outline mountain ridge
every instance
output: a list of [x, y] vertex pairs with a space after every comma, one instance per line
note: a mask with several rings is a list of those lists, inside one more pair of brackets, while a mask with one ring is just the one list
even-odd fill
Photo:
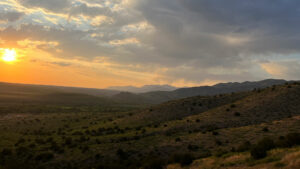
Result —
[[172, 91], [177, 89], [178, 88], [173, 86], [167, 85], [145, 85], [140, 87], [130, 86], [112, 86], [105, 89], [107, 89], [120, 91], [124, 92], [139, 93], [144, 93], [154, 91]]

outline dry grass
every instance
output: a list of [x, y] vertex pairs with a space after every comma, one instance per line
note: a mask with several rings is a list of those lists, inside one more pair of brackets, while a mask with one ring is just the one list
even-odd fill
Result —
[[183, 168], [178, 164], [172, 164], [167, 166], [167, 169], [226, 169], [282, 169], [296, 169], [300, 168], [300, 146], [295, 148], [285, 149], [277, 149], [270, 151], [268, 157], [261, 160], [255, 161], [251, 158], [249, 153], [245, 153], [233, 154], [226, 157], [212, 157], [196, 160], [190, 166]]

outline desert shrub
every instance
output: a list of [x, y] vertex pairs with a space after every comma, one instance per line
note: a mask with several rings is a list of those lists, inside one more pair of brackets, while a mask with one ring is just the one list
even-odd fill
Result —
[[17, 148], [16, 147], [16, 152], [18, 156], [22, 156], [28, 154], [29, 154], [29, 149], [27, 147], [21, 146]]
[[87, 145], [86, 145], [81, 148], [81, 152], [84, 153], [88, 151], [89, 150], [89, 146]]
[[300, 133], [291, 133], [287, 135], [286, 138], [287, 142], [289, 145], [290, 146], [300, 145]]
[[264, 138], [257, 143], [257, 145], [262, 147], [267, 150], [267, 151], [273, 149], [271, 148], [275, 148], [275, 146], [274, 141], [270, 138], [266, 138], [268, 137]]
[[84, 136], [80, 136], [79, 140], [78, 141], [82, 143], [83, 142], [87, 141], [89, 139]]
[[176, 142], [180, 142], [182, 140], [180, 138], [176, 138], [175, 141]]
[[55, 140], [51, 137], [50, 137], [45, 141], [49, 143], [55, 142], [53, 141]]
[[186, 153], [184, 154], [174, 154], [171, 158], [170, 162], [173, 163], [178, 163], [182, 165], [180, 166], [185, 166], [189, 165], [193, 162], [194, 158], [193, 155], [189, 154], [190, 153]]
[[199, 123], [200, 121], [200, 119], [196, 119], [196, 122]]
[[44, 162], [49, 161], [54, 158], [54, 157], [53, 153], [49, 152], [45, 152], [40, 154], [35, 157], [35, 160], [38, 161]]
[[234, 108], [237, 106], [235, 104], [230, 104], [232, 105], [229, 107]]
[[96, 159], [99, 159], [103, 156], [101, 154], [97, 153], [95, 156]]
[[203, 128], [203, 131], [206, 131], [211, 132], [215, 130], [220, 129], [215, 125], [204, 125], [200, 128]]
[[251, 150], [251, 156], [255, 159], [259, 159], [263, 158], [267, 156], [267, 151], [261, 147], [257, 146], [254, 146]]
[[268, 127], [264, 127], [262, 130], [262, 131], [267, 132], [269, 131]]
[[151, 159], [147, 162], [146, 163], [144, 167], [142, 168], [147, 169], [163, 169], [166, 164], [166, 163], [163, 159], [153, 158], [149, 158]]
[[243, 142], [241, 145], [240, 144], [237, 148], [238, 153], [239, 152], [243, 152], [247, 151], [251, 149], [251, 143], [248, 141]]
[[36, 144], [32, 143], [28, 145], [30, 146], [28, 147], [32, 148], [36, 147]]
[[278, 141], [276, 142], [276, 146], [279, 147], [291, 147], [296, 145], [300, 145], [300, 133], [291, 133], [287, 134], [284, 138], [283, 136], [279, 137]]
[[76, 131], [71, 134], [73, 135], [81, 135], [79, 136], [83, 135], [83, 133], [79, 131]]
[[95, 140], [96, 144], [101, 144], [101, 141], [98, 139]]
[[51, 146], [50, 149], [55, 152], [60, 154], [64, 153], [64, 149], [61, 147], [55, 142], [53, 142], [52, 144], [51, 142]]
[[238, 116], [237, 117], [241, 115], [239, 112], [236, 112], [235, 111], [234, 116]]
[[263, 158], [267, 156], [267, 151], [275, 147], [274, 141], [272, 139], [268, 138], [263, 138], [265, 139], [260, 140], [257, 144], [252, 147], [251, 152], [251, 156], [255, 159], [259, 159]]
[[219, 140], [215, 140], [216, 145], [221, 146], [223, 143]]
[[187, 146], [188, 150], [193, 151], [195, 151], [199, 149], [200, 148], [196, 145], [192, 145], [190, 144]]
[[65, 144], [67, 145], [71, 145], [72, 143], [73, 142], [71, 137], [69, 137], [65, 139]]
[[222, 149], [218, 149], [215, 153], [214, 155], [217, 157], [222, 157], [223, 155], [228, 153], [226, 150]]
[[12, 155], [12, 150], [8, 148], [4, 148], [1, 152], [1, 155], [4, 156], [8, 156]]
[[35, 142], [38, 144], [45, 144], [45, 141], [43, 139], [39, 138], [35, 139]]
[[27, 141], [23, 138], [20, 138], [15, 145], [17, 145], [25, 143]]
[[128, 154], [123, 150], [120, 148], [119, 148], [116, 153], [119, 158], [122, 159], [127, 159], [128, 158]]
[[218, 131], [213, 131], [212, 134], [215, 135], [219, 135]]

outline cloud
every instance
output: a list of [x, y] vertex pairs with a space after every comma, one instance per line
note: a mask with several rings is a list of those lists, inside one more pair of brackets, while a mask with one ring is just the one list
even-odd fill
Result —
[[34, 7], [43, 8], [51, 11], [58, 12], [62, 12], [69, 7], [70, 7], [71, 3], [71, 0], [18, 0], [19, 3], [25, 6], [31, 8], [29, 7]]
[[[300, 2], [293, 0], [253, 0], [249, 1], [233, 0], [117, 0], [26, 0], [19, 0], [25, 15], [9, 20], [18, 22], [12, 25], [8, 25], [0, 31], [1, 39], [10, 42], [26, 40], [43, 42], [45, 45], [35, 45], [36, 48], [49, 52], [55, 57], [68, 59], [79, 58], [85, 61], [93, 62], [100, 58], [104, 58], [120, 69], [143, 74], [154, 72], [160, 76], [153, 76], [153, 81], [161, 82], [199, 84], [206, 82], [257, 80], [270, 77], [291, 78], [299, 78], [300, 70], [296, 68], [299, 64], [288, 61], [278, 62], [273, 56], [278, 56], [282, 61], [291, 55], [300, 56], [300, 21]], [[46, 42], [56, 42], [55, 50], [45, 47]], [[38, 18], [43, 21], [41, 23], [35, 22]], [[261, 60], [269, 61], [262, 64]]]
[[88, 16], [93, 17], [101, 15], [106, 16], [111, 16], [112, 14], [111, 9], [107, 7], [92, 6], [88, 6], [86, 3], [81, 3], [83, 4], [77, 5], [72, 7], [69, 13], [70, 17], [71, 16], [82, 14]]
[[11, 11], [9, 12], [0, 12], [0, 20], [4, 21], [13, 22], [14, 22], [22, 18], [25, 14], [21, 12]]
[[261, 64], [261, 67], [274, 78], [284, 78], [294, 80], [299, 80], [300, 78], [300, 73], [299, 75], [300, 69], [300, 60], [290, 60], [286, 61], [277, 61], [265, 63]]

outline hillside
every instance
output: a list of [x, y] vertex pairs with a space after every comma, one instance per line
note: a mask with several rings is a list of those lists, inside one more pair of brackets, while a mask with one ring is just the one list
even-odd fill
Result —
[[[235, 169], [239, 168], [246, 169], [256, 169], [260, 168], [269, 169], [296, 169], [300, 167], [300, 147], [295, 147], [297, 148], [276, 149], [269, 152], [269, 156], [265, 159], [256, 161], [252, 160], [251, 159], [250, 153], [233, 153], [229, 154], [219, 157], [210, 157], [196, 160], [187, 168], [192, 169], [220, 169], [224, 168], [229, 169]], [[179, 164], [172, 164], [165, 167], [168, 169], [182, 169], [188, 167], [183, 167]]]
[[[211, 96], [199, 96], [171, 101], [142, 110], [138, 109], [123, 112], [119, 109], [102, 109], [101, 105], [97, 106], [76, 108], [71, 105], [66, 109], [64, 105], [59, 109], [49, 110], [42, 113], [33, 113], [41, 107], [30, 107], [31, 112], [24, 113], [22, 108], [16, 109], [10, 108], [10, 113], [0, 113], [0, 120], [0, 164], [6, 169], [13, 168], [14, 161], [18, 161], [19, 166], [47, 168], [109, 168], [148, 168], [153, 165], [159, 168], [163, 166], [173, 167], [178, 162], [182, 163], [182, 159], [191, 159], [187, 166], [192, 162], [191, 167], [197, 167], [203, 158], [210, 160], [223, 156], [228, 157], [240, 152], [245, 151], [244, 155], [246, 160], [232, 166], [267, 165], [263, 158], [261, 163], [246, 154], [248, 150], [262, 138], [268, 137], [275, 141], [276, 145], [284, 141], [286, 135], [290, 133], [300, 133], [300, 83], [294, 83], [269, 87], [265, 89], [257, 89], [246, 92], [241, 92]], [[282, 149], [282, 157], [291, 150]], [[242, 148], [246, 141], [248, 149]], [[288, 166], [289, 161], [281, 161]], [[228, 164], [224, 161], [216, 164]], [[72, 96], [66, 95], [64, 100]], [[29, 164], [27, 159], [31, 159]], [[273, 156], [268, 156], [267, 159]]]
[[257, 88], [264, 88], [269, 87], [273, 85], [278, 85], [286, 83], [288, 81], [283, 80], [271, 79], [266, 79], [268, 80], [264, 80], [255, 82], [247, 82], [237, 83], [239, 82], [231, 83], [223, 83], [217, 84], [213, 86], [206, 86], [196, 87], [186, 88], [182, 88], [172, 91], [158, 92], [160, 91], [139, 94], [147, 99], [150, 100], [154, 103], [160, 103], [171, 100], [195, 96], [210, 96], [219, 94], [223, 94], [235, 92], [249, 91], [254, 89]]
[[[0, 100], [10, 100], [11, 103], [15, 98], [17, 102], [22, 102], [24, 103], [32, 101], [37, 101], [33, 98], [41, 97], [42, 98], [56, 93], [75, 94], [82, 94], [83, 97], [87, 97], [88, 94], [91, 98], [99, 97], [103, 100], [105, 99], [124, 104], [137, 105], [148, 105], [159, 104], [167, 101], [184, 98], [195, 96], [210, 96], [218, 94], [223, 94], [235, 92], [248, 91], [252, 90], [255, 88], [263, 88], [275, 85], [286, 83], [286, 81], [282, 80], [276, 80], [271, 79], [267, 80], [255, 82], [231, 83], [223, 83], [212, 86], [204, 86], [200, 87], [184, 88], [173, 90], [173, 88], [169, 86], [156, 86], [148, 85], [141, 89], [149, 90], [152, 92], [140, 93], [135, 93], [125, 92], [114, 90], [100, 89], [82, 88], [70, 87], [56, 86], [36, 85], [20, 84], [4, 83], [0, 83]], [[174, 91], [155, 91], [162, 87], [169, 89]], [[99, 98], [95, 99], [99, 101]]]
[[2, 95], [2, 93], [11, 94], [36, 94], [41, 95], [39, 94], [59, 93], [75, 93], [91, 95], [95, 96], [106, 97], [114, 95], [119, 93], [118, 91], [101, 89], [84, 88], [74, 87], [55, 86], [43, 85], [20, 84], [10, 83], [6, 83], [0, 82], [0, 90]]

